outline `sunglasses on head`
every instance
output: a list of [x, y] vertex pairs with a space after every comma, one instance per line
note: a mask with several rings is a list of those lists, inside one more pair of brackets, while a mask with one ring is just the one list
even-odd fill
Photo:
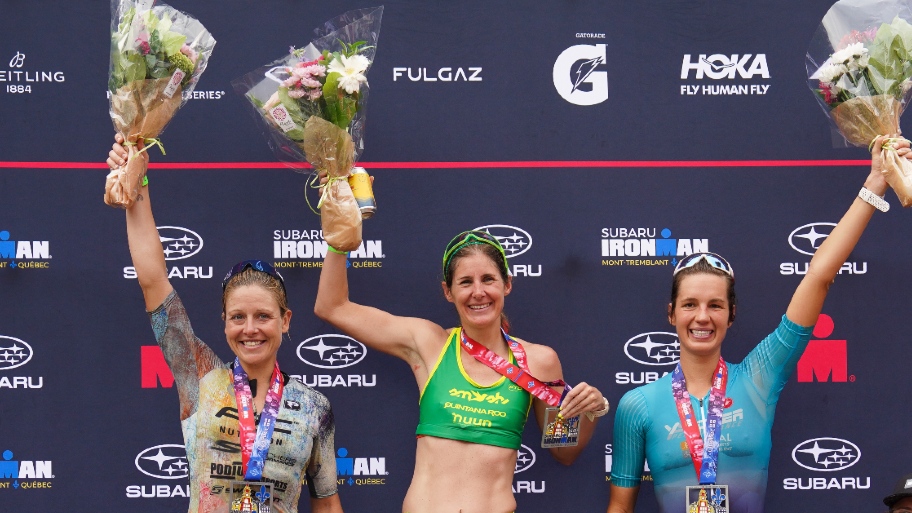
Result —
[[223, 292], [232, 277], [240, 273], [249, 268], [258, 271], [263, 272], [277, 279], [282, 286], [284, 293], [285, 289], [284, 280], [280, 273], [274, 269], [274, 267], [267, 263], [260, 260], [248, 260], [237, 263], [226, 275], [222, 282]]
[[680, 260], [676, 266], [672, 276], [676, 275], [682, 270], [696, 265], [699, 261], [704, 261], [711, 266], [724, 272], [734, 280], [734, 271], [730, 264], [722, 257], [717, 254], [708, 252], [706, 253], [694, 253]]
[[503, 247], [496, 238], [489, 233], [481, 231], [466, 231], [459, 234], [455, 237], [447, 244], [443, 258], [443, 267], [444, 277], [447, 278], [447, 268], [450, 261], [455, 254], [464, 247], [476, 244], [487, 244], [496, 248], [500, 254], [503, 260], [504, 266], [506, 266], [506, 256]]

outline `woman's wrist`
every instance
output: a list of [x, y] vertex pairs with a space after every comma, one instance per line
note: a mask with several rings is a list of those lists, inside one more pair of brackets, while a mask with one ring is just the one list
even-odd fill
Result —
[[597, 410], [584, 412], [586, 416], [590, 422], [594, 421], [596, 417], [597, 418], [603, 416], [609, 412], [610, 408], [610, 404], [607, 399], [603, 395], [603, 400], [602, 407]]
[[864, 188], [881, 197], [885, 196], [888, 186], [882, 175], [878, 172], [872, 172], [867, 178], [864, 183]]

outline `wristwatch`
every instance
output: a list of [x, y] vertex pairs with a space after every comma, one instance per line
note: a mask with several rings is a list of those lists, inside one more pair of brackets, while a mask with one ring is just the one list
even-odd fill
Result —
[[864, 187], [862, 187], [859, 192], [858, 195], [861, 199], [883, 212], [887, 212], [889, 209], [889, 204], [881, 197]]

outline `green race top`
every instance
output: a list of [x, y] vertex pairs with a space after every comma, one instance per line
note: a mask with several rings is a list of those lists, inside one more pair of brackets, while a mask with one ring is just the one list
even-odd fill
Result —
[[[530, 394], [503, 376], [490, 386], [482, 386], [469, 377], [462, 364], [459, 341], [460, 327], [452, 331], [419, 397], [419, 421], [416, 434], [516, 449], [520, 449], [522, 434], [532, 400]], [[511, 352], [510, 363], [516, 363]]]

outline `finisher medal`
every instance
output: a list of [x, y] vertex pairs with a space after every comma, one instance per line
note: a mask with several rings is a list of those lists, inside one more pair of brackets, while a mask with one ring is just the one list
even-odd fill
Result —
[[728, 485], [702, 485], [700, 486], [686, 486], [686, 513], [729, 513], [728, 500]]
[[231, 513], [239, 512], [242, 513], [270, 513], [272, 510], [272, 497], [273, 487], [272, 483], [264, 482], [232, 481], [230, 485], [229, 504]]
[[550, 407], [545, 409], [545, 416], [543, 424], [541, 447], [545, 448], [556, 447], [574, 446], [578, 445], [580, 417], [576, 416], [570, 418], [558, 417], [559, 408]]

